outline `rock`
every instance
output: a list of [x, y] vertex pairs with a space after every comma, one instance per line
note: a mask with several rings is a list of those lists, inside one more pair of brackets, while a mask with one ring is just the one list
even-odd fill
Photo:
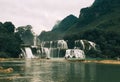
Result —
[[13, 72], [13, 68], [2, 69], [4, 68], [2, 67], [0, 67], [0, 73], [9, 73]]

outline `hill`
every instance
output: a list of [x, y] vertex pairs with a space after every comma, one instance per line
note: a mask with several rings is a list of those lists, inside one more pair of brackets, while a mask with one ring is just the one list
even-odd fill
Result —
[[[78, 18], [73, 15], [70, 15], [66, 17], [61, 21], [54, 25], [53, 29], [51, 31], [47, 32], [43, 31], [39, 37], [41, 40], [53, 40], [62, 39], [64, 37], [64, 33], [73, 25], [78, 22]], [[53, 38], [53, 36], [54, 36], [54, 37]]]
[[[69, 28], [69, 30], [67, 30], [66, 34], [69, 33], [71, 33], [72, 30], [72, 33], [76, 33], [88, 30], [89, 29], [96, 29], [94, 28], [102, 29], [108, 31], [115, 31], [119, 32], [120, 30], [119, 25], [120, 27], [120, 14], [119, 16], [120, 10], [119, 11], [120, 5], [120, 1], [118, 0], [95, 0], [95, 1], [91, 7], [89, 7], [81, 9], [81, 13], [80, 11], [81, 14], [79, 16], [79, 20], [76, 24]], [[116, 30], [117, 29], [119, 30]]]
[[[80, 39], [86, 39], [92, 41], [96, 43], [100, 46], [101, 50], [102, 51], [100, 56], [105, 58], [107, 57], [111, 58], [120, 57], [120, 38], [119, 40], [120, 34], [120, 0], [95, 0], [95, 1], [92, 6], [85, 8], [81, 9], [80, 13], [79, 18], [74, 21], [76, 22], [73, 22], [74, 17], [69, 18], [69, 15], [67, 18], [66, 18], [62, 20], [58, 25], [57, 28], [53, 28], [51, 31], [47, 32], [42, 32], [40, 36], [39, 35], [40, 40], [42, 37], [43, 39], [41, 40], [48, 40], [63, 39], [68, 40], [68, 42], [72, 40], [72, 41]], [[67, 22], [68, 20], [64, 20], [66, 19], [70, 19], [69, 20], [69, 24], [65, 23], [64, 22]], [[45, 37], [47, 38], [43, 38], [44, 37]]]

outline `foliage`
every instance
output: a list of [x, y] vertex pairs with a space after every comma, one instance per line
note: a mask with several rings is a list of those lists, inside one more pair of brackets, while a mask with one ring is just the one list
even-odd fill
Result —
[[[101, 52], [102, 50], [101, 54], [99, 53], [97, 54], [100, 54], [95, 57], [103, 57], [107, 58], [105, 57], [110, 58], [120, 57], [120, 53], [119, 55], [120, 51], [120, 37], [119, 39], [120, 35], [120, 34], [116, 32], [112, 31], [107, 31], [99, 29], [91, 29], [93, 30], [88, 30], [83, 33], [84, 34], [79, 35], [79, 34], [67, 36], [64, 37], [65, 40], [71, 41], [72, 38], [72, 40], [79, 39], [84, 39], [92, 41], [99, 45]], [[88, 53], [91, 54], [91, 53], [94, 54], [92, 52]], [[75, 37], [76, 36], [78, 37]]]
[[60, 32], [64, 32], [69, 29], [72, 25], [78, 21], [78, 18], [73, 15], [68, 15], [70, 16], [65, 17], [62, 21], [57, 24], [56, 29], [54, 26], [52, 30], [54, 33], [54, 31], [57, 32], [55, 31]]
[[[68, 40], [68, 46], [69, 48], [73, 48], [74, 44], [74, 41], [80, 39], [84, 39], [92, 41], [99, 45], [100, 48], [102, 52], [98, 53], [97, 53], [96, 57], [105, 57], [103, 58], [110, 57], [108, 58], [120, 57], [120, 38], [120, 0], [95, 0], [95, 2], [89, 7], [81, 9], [79, 17], [76, 22], [73, 23], [71, 18], [68, 22], [65, 17], [59, 24], [55, 26], [52, 31], [46, 32], [42, 32], [40, 36], [39, 37], [40, 39], [43, 38], [43, 40], [63, 39]], [[91, 54], [91, 56], [96, 56], [92, 53], [94, 52], [92, 51], [87, 54]]]
[[[62, 39], [64, 35], [64, 34], [71, 26], [77, 22], [78, 22], [78, 18], [73, 15], [70, 15], [66, 17], [61, 21], [57, 21], [57, 24], [55, 24], [52, 30], [53, 31], [47, 32], [44, 31], [39, 35], [39, 39], [44, 40], [53, 40]], [[54, 36], [54, 37], [53, 38], [53, 36]]]
[[17, 32], [16, 31], [17, 36], [21, 36], [20, 37], [25, 45], [26, 44], [32, 45], [33, 43], [34, 36], [32, 32], [32, 26], [30, 25], [26, 25], [28, 26], [22, 26], [17, 28], [16, 30]]
[[20, 42], [21, 44], [20, 39], [19, 37], [18, 39], [14, 32], [15, 28], [15, 26], [10, 22], [5, 22], [4, 24], [0, 23], [0, 57], [18, 57], [19, 53], [21, 52], [20, 49]]

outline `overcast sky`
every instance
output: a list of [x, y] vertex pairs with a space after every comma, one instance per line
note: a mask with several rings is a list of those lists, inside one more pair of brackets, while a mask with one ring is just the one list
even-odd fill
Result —
[[80, 9], [84, 7], [90, 6], [94, 1], [95, 0], [0, 0], [0, 20], [1, 22], [10, 21], [17, 27], [20, 26], [32, 25], [35, 32], [38, 34], [43, 30], [47, 30], [45, 31], [51, 30], [54, 25], [55, 24], [57, 20], [61, 20], [67, 16], [71, 14], [72, 14], [78, 17], [79, 15]]

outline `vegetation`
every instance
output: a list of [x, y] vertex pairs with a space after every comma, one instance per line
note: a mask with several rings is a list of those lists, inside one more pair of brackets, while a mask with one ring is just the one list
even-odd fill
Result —
[[[70, 15], [68, 16], [61, 21], [57, 21], [57, 24], [55, 24], [52, 30], [52, 31], [47, 32], [43, 31], [39, 36], [40, 40], [57, 40], [63, 38], [65, 32], [74, 24], [78, 22], [78, 18], [73, 15]], [[53, 36], [54, 36], [54, 37], [53, 38]]]
[[[64, 23], [60, 22], [61, 25], [62, 23], [64, 27], [57, 27], [56, 31], [54, 33], [54, 30], [48, 32], [43, 32], [45, 33], [41, 36], [46, 38], [46, 33], [48, 34], [51, 33], [50, 35], [47, 35], [47, 37], [49, 37], [47, 40], [51, 40], [56, 33], [56, 35], [55, 39], [63, 39], [68, 40], [69, 46], [71, 48], [73, 48], [74, 44], [74, 41], [80, 39], [84, 39], [92, 41], [99, 45], [101, 52], [96, 54], [96, 57], [111, 58], [120, 57], [120, 41], [119, 36], [120, 38], [120, 9], [120, 0], [95, 0], [95, 1], [91, 7], [89, 7], [81, 9], [79, 17], [77, 21], [71, 25], [70, 26], [69, 25], [70, 24], [65, 25]], [[89, 52], [88, 55], [92, 54], [92, 55], [97, 53]], [[67, 29], [64, 30], [65, 26], [68, 26], [69, 26]], [[62, 29], [62, 32], [59, 32], [59, 29]], [[71, 19], [70, 19], [69, 22], [73, 20]], [[45, 41], [47, 39], [45, 38], [44, 39]], [[64, 20], [64, 21], [68, 22], [65, 20]], [[61, 36], [63, 37], [58, 37]]]
[[6, 58], [7, 57], [14, 57], [14, 58], [18, 57], [19, 53], [21, 52], [20, 49], [20, 45], [21, 41], [18, 35], [17, 37], [15, 33], [14, 34], [15, 28], [15, 27], [11, 22], [7, 22], [3, 23], [0, 22], [0, 57]]
[[[108, 31], [107, 31], [99, 29], [91, 29], [93, 30], [88, 30], [81, 34], [77, 34], [65, 36], [64, 39], [69, 41], [67, 42], [71, 44], [71, 46], [70, 44], [71, 48], [74, 43], [70, 43], [75, 41], [73, 40], [82, 39], [89, 40], [94, 42], [99, 45], [100, 49], [100, 51], [103, 51], [101, 52], [91, 53], [91, 55], [99, 54], [95, 56], [98, 57], [107, 58], [111, 58], [120, 57], [120, 53], [119, 55], [120, 51], [120, 40], [119, 36], [120, 38], [120, 33], [115, 32], [113, 31], [114, 32]], [[90, 55], [90, 53], [87, 54]]]
[[26, 25], [28, 26], [21, 26], [16, 29], [17, 32], [16, 33], [19, 37], [20, 35], [20, 37], [24, 44], [33, 45], [33, 41], [34, 37], [32, 30], [32, 26], [30, 25]]
[[21, 48], [21, 44], [29, 44], [29, 45], [33, 44], [33, 34], [31, 28], [32, 30], [32, 26], [29, 25], [25, 26], [18, 27], [16, 30], [16, 33], [15, 30], [15, 26], [10, 22], [6, 22], [4, 23], [0, 22], [0, 58], [9, 58], [7, 57], [11, 58], [9, 57], [14, 58], [18, 58], [20, 53], [21, 53], [21, 49], [19, 48]]
[[[43, 40], [54, 40], [63, 39], [68, 40], [68, 46], [69, 48], [73, 48], [75, 40], [84, 39], [92, 41], [96, 43], [99, 47], [101, 52], [96, 52], [92, 51], [88, 53], [86, 53], [92, 57], [94, 57], [111, 58], [120, 57], [120, 34], [120, 14], [119, 16], [120, 10], [120, 0], [95, 0], [95, 1], [91, 7], [89, 7], [81, 9], [80, 13], [79, 18], [76, 17], [72, 15], [70, 15], [65, 18], [61, 21], [58, 21], [51, 31], [45, 32], [47, 31], [43, 31], [39, 36], [40, 39]], [[19, 27], [16, 29], [16, 33], [15, 31], [15, 27], [11, 22], [7, 22], [3, 23], [0, 22], [0, 57], [18, 57], [21, 51], [20, 49], [20, 45], [23, 43], [31, 45], [32, 43], [33, 45], [33, 38], [32, 28], [30, 25]], [[95, 54], [97, 55], [94, 55]]]

